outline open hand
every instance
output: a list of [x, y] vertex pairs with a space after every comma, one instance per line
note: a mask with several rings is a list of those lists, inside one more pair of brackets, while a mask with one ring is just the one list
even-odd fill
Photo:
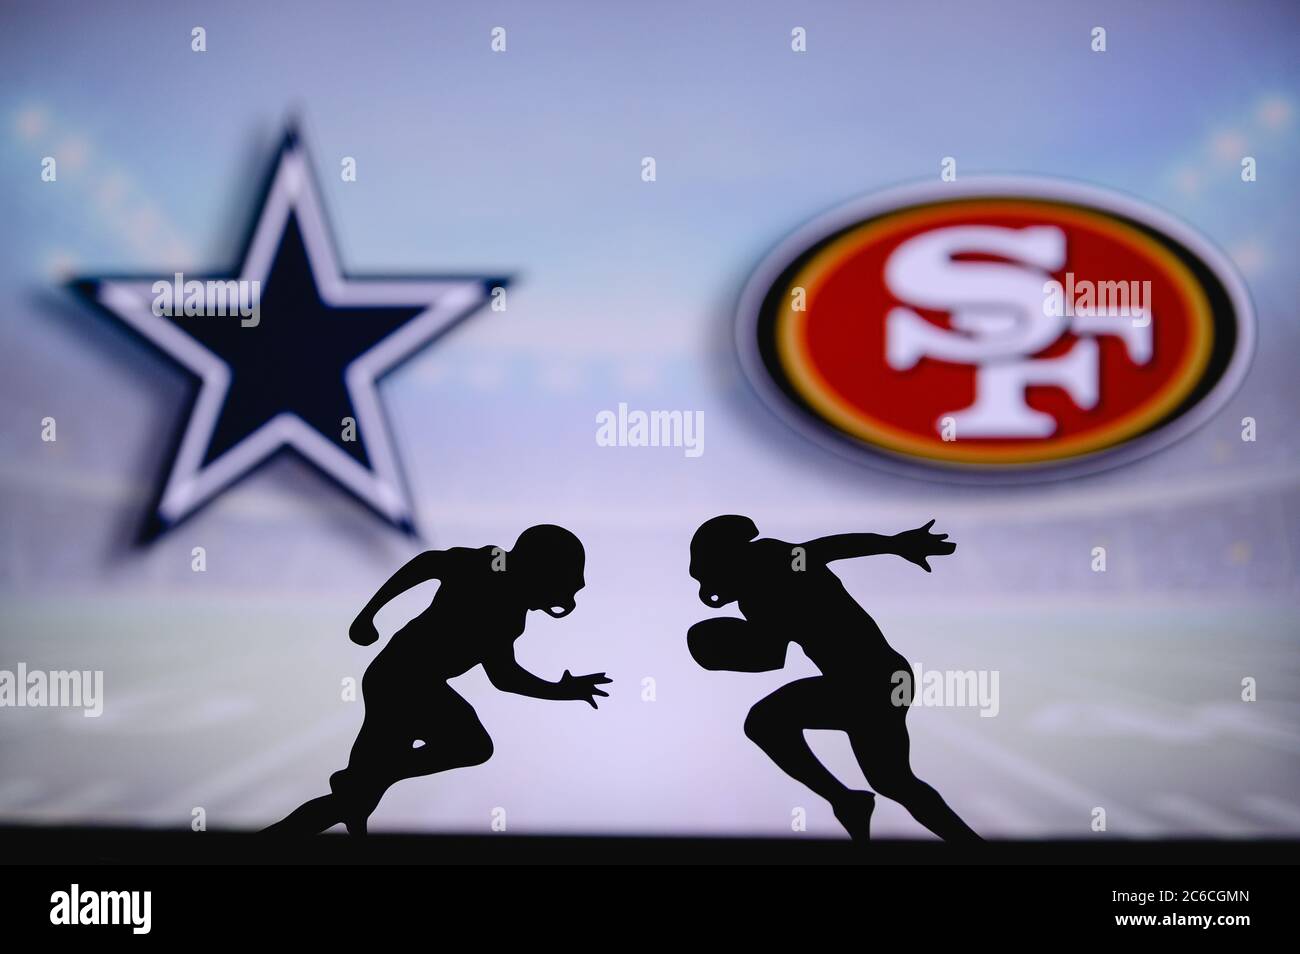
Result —
[[559, 681], [562, 698], [580, 701], [585, 701], [594, 708], [598, 708], [594, 696], [608, 697], [608, 693], [601, 690], [597, 686], [612, 683], [611, 679], [607, 678], [605, 673], [590, 674], [579, 676], [574, 676], [566, 669]]
[[929, 556], [947, 555], [955, 551], [956, 543], [947, 541], [947, 533], [939, 534], [931, 533], [930, 529], [936, 521], [932, 519], [922, 527], [896, 534], [893, 538], [896, 545], [896, 554], [921, 567], [927, 572], [932, 572], [927, 560]]

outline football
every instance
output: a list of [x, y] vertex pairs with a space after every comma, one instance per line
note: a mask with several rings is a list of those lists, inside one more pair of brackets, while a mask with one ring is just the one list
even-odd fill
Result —
[[705, 669], [745, 672], [761, 672], [783, 668], [789, 639], [776, 635], [741, 618], [725, 617], [704, 620], [691, 626], [687, 635], [688, 648], [695, 661]]

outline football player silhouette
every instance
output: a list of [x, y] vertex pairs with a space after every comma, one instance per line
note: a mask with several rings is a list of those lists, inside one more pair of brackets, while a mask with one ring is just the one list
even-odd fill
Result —
[[902, 673], [909, 681], [913, 672], [905, 659], [888, 644], [874, 620], [859, 606], [828, 566], [833, 561], [877, 554], [896, 554], [930, 572], [927, 558], [954, 552], [955, 544], [929, 531], [935, 522], [892, 536], [863, 533], [833, 535], [796, 545], [772, 539], [756, 539], [760, 531], [749, 517], [728, 514], [704, 522], [691, 541], [690, 575], [700, 584], [699, 599], [714, 609], [735, 601], [744, 618], [716, 618], [697, 623], [688, 631], [688, 646], [696, 661], [709, 670], [765, 671], [783, 668], [789, 642], [796, 642], [823, 674], [789, 683], [752, 706], [743, 730], [782, 770], [830, 802], [835, 816], [854, 839], [867, 839], [876, 795], [849, 789], [820, 762], [803, 736], [806, 729], [845, 730], [864, 775], [875, 791], [904, 805], [917, 821], [946, 841], [980, 840], [931, 786], [916, 777], [909, 764], [909, 739], [905, 721], [911, 697], [896, 692]]
[[331, 794], [313, 799], [267, 830], [282, 833], [315, 833], [342, 822], [353, 835], [366, 833], [367, 820], [388, 788], [399, 780], [480, 764], [493, 755], [493, 743], [470, 704], [446, 683], [480, 663], [495, 688], [540, 699], [584, 701], [596, 709], [596, 697], [609, 695], [598, 687], [612, 682], [602, 673], [574, 676], [567, 670], [557, 682], [549, 682], [523, 669], [514, 657], [514, 642], [524, 631], [528, 610], [539, 610], [560, 619], [575, 608], [576, 593], [583, 588], [585, 553], [579, 538], [559, 526], [541, 525], [525, 529], [509, 552], [496, 547], [423, 552], [397, 571], [362, 610], [350, 627], [351, 641], [367, 646], [378, 640], [373, 616], [390, 600], [420, 583], [436, 579], [442, 582], [430, 606], [394, 635], [369, 666], [362, 680], [365, 717], [346, 768], [330, 776]]

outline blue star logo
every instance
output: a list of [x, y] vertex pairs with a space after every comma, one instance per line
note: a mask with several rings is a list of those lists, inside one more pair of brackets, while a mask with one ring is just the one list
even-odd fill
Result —
[[[192, 377], [195, 385], [169, 468], [141, 536], [148, 540], [181, 523], [282, 450], [295, 452], [384, 519], [407, 533], [414, 533], [414, 510], [377, 391], [378, 381], [459, 322], [479, 310], [509, 280], [503, 276], [351, 277], [341, 269], [308, 155], [292, 128], [284, 138], [237, 271], [215, 280], [261, 290], [257, 317], [183, 315], [179, 300], [165, 315], [157, 309], [157, 278], [91, 278], [74, 281], [74, 289], [182, 366]], [[355, 421], [350, 440], [346, 420]], [[185, 276], [206, 283], [209, 277]]]

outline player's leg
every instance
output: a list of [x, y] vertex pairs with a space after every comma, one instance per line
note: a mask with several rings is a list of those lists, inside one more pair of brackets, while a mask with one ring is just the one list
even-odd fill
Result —
[[269, 833], [288, 834], [315, 834], [343, 822], [352, 834], [364, 834], [368, 817], [394, 779], [387, 779], [384, 764], [393, 760], [393, 754], [400, 748], [380, 706], [370, 708], [351, 751], [348, 767], [331, 775], [329, 781], [331, 793], [306, 802], [284, 819], [265, 830]]
[[396, 700], [387, 699], [381, 707], [369, 706], [365, 723], [355, 743], [347, 769], [330, 776], [331, 790], [346, 805], [343, 820], [351, 834], [365, 834], [367, 821], [390, 786], [400, 780], [483, 763], [492, 755], [494, 745], [471, 706], [448, 686], [437, 684]]
[[387, 705], [370, 702], [360, 731], [352, 748], [347, 767], [330, 775], [330, 788], [341, 809], [342, 820], [351, 835], [366, 834], [368, 819], [389, 787], [402, 776], [397, 772], [402, 760], [404, 735], [401, 725]]
[[303, 804], [284, 819], [264, 829], [265, 834], [317, 834], [343, 821], [343, 807], [335, 795], [331, 794], [313, 799]]
[[818, 760], [804, 737], [804, 729], [842, 727], [842, 720], [831, 704], [826, 691], [824, 677], [811, 677], [794, 682], [780, 688], [754, 705], [747, 716], [744, 726], [745, 734], [767, 754], [782, 770], [833, 804], [842, 801], [851, 791]]
[[382, 704], [377, 703], [367, 707], [365, 719], [351, 750], [348, 767], [332, 774], [329, 780], [331, 793], [306, 802], [284, 819], [265, 830], [269, 833], [286, 834], [312, 834], [321, 832], [340, 823], [346, 824], [350, 833], [365, 834], [366, 820], [392, 781], [383, 781], [385, 760], [381, 753], [398, 748], [392, 740], [393, 733]]
[[447, 686], [422, 696], [418, 712], [408, 705], [398, 707], [372, 702], [351, 753], [348, 766], [330, 777], [331, 794], [309, 801], [267, 831], [279, 833], [316, 833], [343, 822], [352, 835], [366, 834], [368, 819], [390, 786], [399, 780], [483, 763], [491, 757], [494, 745], [470, 704]]
[[915, 776], [910, 765], [910, 741], [905, 722], [907, 707], [903, 706], [882, 708], [877, 717], [850, 730], [849, 734], [854, 753], [868, 782], [878, 793], [903, 805], [921, 825], [946, 841], [977, 841], [981, 838], [952, 810], [934, 788]]
[[408, 778], [428, 775], [456, 768], [468, 767], [484, 763], [493, 755], [493, 742], [470, 704], [450, 687], [443, 686], [434, 694], [423, 698], [419, 722], [408, 728], [408, 739], [401, 753], [400, 764], [393, 767], [397, 778]]

